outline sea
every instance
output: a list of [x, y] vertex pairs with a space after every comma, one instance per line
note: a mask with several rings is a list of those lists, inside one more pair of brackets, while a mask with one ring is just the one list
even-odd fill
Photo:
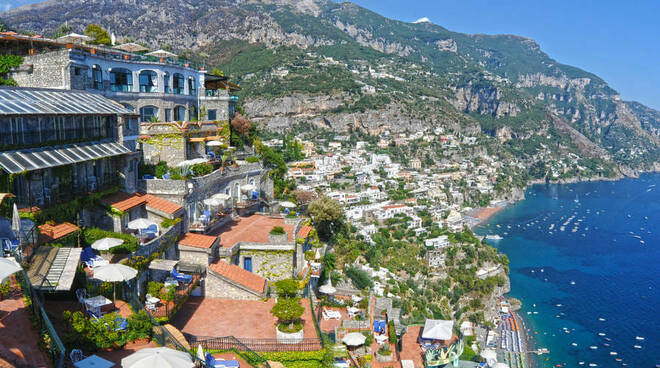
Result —
[[524, 199], [499, 212], [474, 230], [480, 235], [495, 234], [502, 236], [502, 240], [486, 240], [507, 255], [510, 261], [511, 297], [521, 300], [523, 304], [519, 313], [526, 323], [534, 346], [548, 348], [551, 353], [535, 357], [539, 367], [658, 367], [660, 363], [660, 227], [660, 174], [643, 174], [640, 178], [614, 181], [583, 182], [571, 184], [540, 184], [529, 187]]

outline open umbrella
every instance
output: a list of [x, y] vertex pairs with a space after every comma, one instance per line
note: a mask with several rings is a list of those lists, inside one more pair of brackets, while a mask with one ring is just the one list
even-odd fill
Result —
[[135, 278], [137, 275], [137, 270], [128, 266], [120, 264], [107, 264], [109, 265], [98, 266], [93, 269], [93, 278], [106, 282], [113, 282], [113, 300], [116, 298], [115, 282], [123, 282]]
[[4, 283], [5, 279], [14, 273], [19, 271], [23, 268], [11, 257], [5, 258], [0, 258], [0, 281]]
[[178, 57], [177, 55], [171, 52], [164, 50], [160, 49], [155, 51], [144, 54], [148, 56], [153, 56], [161, 58], [173, 58]]
[[126, 226], [130, 229], [137, 230], [144, 229], [150, 226], [155, 224], [156, 223], [145, 218], [138, 218], [138, 219], [131, 221]]
[[344, 336], [341, 341], [346, 345], [349, 346], [359, 346], [364, 344], [366, 340], [366, 338], [362, 333], [356, 332], [351, 332]]
[[285, 208], [295, 208], [296, 206], [296, 204], [292, 202], [288, 201], [283, 201], [285, 202], [281, 202], [280, 205], [281, 206]]
[[218, 147], [223, 145], [224, 143], [221, 142], [217, 140], [211, 140], [206, 143], [206, 146], [213, 147]]
[[222, 200], [211, 197], [212, 198], [205, 199], [203, 202], [204, 204], [208, 206], [215, 207], [219, 206], [223, 204], [223, 202]]
[[245, 185], [241, 185], [241, 187], [240, 187], [242, 192], [245, 193], [253, 191], [256, 189], [255, 185], [251, 184], [247, 184]]
[[74, 33], [71, 33], [64, 36], [57, 38], [57, 41], [64, 42], [81, 43], [83, 42], [92, 40], [92, 38], [88, 36]]
[[320, 292], [324, 294], [331, 295], [335, 293], [336, 292], [336, 288], [333, 287], [331, 282], [331, 278], [329, 276], [326, 284], [322, 285], [319, 289]]
[[426, 319], [422, 334], [422, 339], [441, 340], [451, 340], [453, 333], [453, 321], [449, 320], [442, 320]]
[[106, 237], [98, 240], [94, 242], [91, 246], [94, 250], [104, 251], [120, 245], [124, 243], [122, 239]]
[[159, 347], [155, 348], [144, 348], [126, 357], [121, 360], [121, 366], [124, 368], [152, 368], [156, 367], [161, 368], [192, 368], [194, 365], [192, 358], [188, 353], [164, 347]]
[[119, 45], [113, 47], [113, 48], [128, 52], [139, 52], [146, 51], [149, 49], [139, 44], [131, 42], [128, 43], [126, 43]]
[[225, 201], [231, 198], [232, 197], [228, 194], [224, 193], [215, 193], [211, 198], [223, 201]]

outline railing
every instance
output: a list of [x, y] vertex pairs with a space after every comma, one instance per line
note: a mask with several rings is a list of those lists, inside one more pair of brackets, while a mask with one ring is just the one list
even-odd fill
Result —
[[240, 356], [249, 364], [254, 367], [260, 367], [269, 368], [271, 367], [266, 359], [260, 356], [241, 341], [232, 336], [217, 338], [211, 338], [198, 340], [199, 338], [189, 335], [183, 334], [192, 346], [201, 345], [203, 349], [208, 350], [233, 351], [240, 352]]
[[66, 354], [66, 349], [59, 337], [46, 312], [38, 295], [31, 285], [27, 273], [23, 270], [17, 274], [17, 278], [26, 299], [35, 323], [36, 327], [39, 331], [42, 344], [56, 368], [63, 368]]

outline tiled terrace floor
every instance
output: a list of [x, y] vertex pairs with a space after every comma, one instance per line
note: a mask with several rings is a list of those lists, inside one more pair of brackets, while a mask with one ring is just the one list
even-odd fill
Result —
[[[232, 336], [247, 339], [276, 339], [276, 318], [269, 313], [275, 302], [274, 298], [267, 301], [247, 301], [213, 298], [191, 297], [173, 319], [172, 324], [183, 332], [193, 335], [217, 337]], [[304, 331], [305, 338], [316, 338], [316, 333], [311, 314], [309, 303], [304, 298], [300, 303], [306, 308], [303, 317], [305, 322]]]

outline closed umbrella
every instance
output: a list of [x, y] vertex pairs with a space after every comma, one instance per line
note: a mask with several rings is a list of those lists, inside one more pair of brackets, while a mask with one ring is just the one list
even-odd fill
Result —
[[15, 273], [21, 270], [22, 268], [11, 256], [6, 258], [0, 258], [0, 282], [4, 282], [6, 278]]
[[155, 223], [145, 218], [138, 218], [138, 219], [131, 221], [126, 226], [130, 229], [137, 230], [144, 229], [152, 225], [155, 225]]
[[194, 365], [192, 358], [188, 353], [164, 347], [159, 347], [155, 348], [148, 348], [142, 349], [126, 357], [121, 360], [121, 367], [126, 368], [192, 368]]
[[351, 332], [343, 337], [341, 341], [346, 345], [349, 346], [359, 346], [364, 344], [366, 340], [366, 338], [362, 333], [356, 332]]
[[146, 55], [151, 56], [153, 56], [163, 58], [168, 58], [168, 57], [172, 58], [179, 57], [175, 54], [165, 50], [160, 49], [155, 51], [147, 53]]
[[280, 205], [281, 206], [285, 208], [295, 208], [296, 206], [296, 204], [292, 202], [288, 201], [283, 201], [285, 202], [281, 202]]
[[197, 358], [198, 358], [203, 361], [205, 361], [205, 355], [201, 344], [198, 344], [197, 353]]
[[15, 234], [18, 239], [21, 240], [21, 221], [20, 217], [16, 203], [13, 204], [12, 218], [12, 222], [11, 227]]
[[104, 251], [120, 245], [124, 243], [122, 239], [106, 237], [98, 240], [94, 242], [91, 246], [94, 250]]
[[128, 266], [120, 264], [109, 264], [104, 266], [95, 267], [93, 270], [93, 277], [99, 280], [106, 282], [113, 282], [113, 300], [116, 298], [115, 282], [122, 282], [130, 280], [137, 276], [137, 270]]

